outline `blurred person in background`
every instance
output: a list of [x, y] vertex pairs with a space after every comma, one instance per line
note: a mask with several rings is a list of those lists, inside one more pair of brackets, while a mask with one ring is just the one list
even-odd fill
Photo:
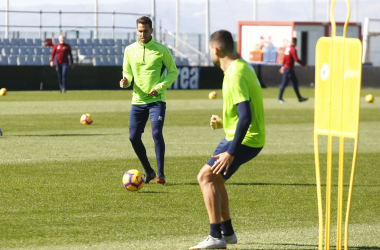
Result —
[[69, 58], [68, 58], [70, 55], [71, 66], [72, 70], [74, 68], [72, 52], [71, 53], [71, 48], [69, 44], [65, 43], [65, 37], [61, 34], [59, 37], [59, 43], [55, 44], [51, 55], [50, 66], [54, 68], [54, 58], [56, 53], [57, 55], [56, 65], [56, 69], [58, 76], [58, 80], [61, 92], [64, 93], [66, 92], [67, 74], [69, 66]]
[[283, 99], [283, 95], [285, 88], [290, 80], [292, 81], [293, 87], [296, 94], [299, 102], [303, 102], [308, 100], [308, 98], [305, 98], [300, 95], [298, 87], [298, 81], [294, 71], [294, 62], [297, 62], [303, 66], [304, 66], [304, 68], [308, 70], [309, 68], [306, 64], [299, 59], [297, 55], [297, 51], [295, 47], [297, 44], [297, 38], [293, 37], [295, 38], [292, 38], [292, 43], [290, 46], [285, 49], [284, 54], [283, 65], [280, 69], [279, 73], [283, 74], [281, 86], [280, 84], [280, 90], [278, 100], [279, 103], [284, 103], [285, 101]]

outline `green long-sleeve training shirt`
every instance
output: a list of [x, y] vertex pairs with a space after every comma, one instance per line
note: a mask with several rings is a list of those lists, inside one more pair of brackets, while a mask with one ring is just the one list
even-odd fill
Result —
[[[132, 104], [146, 104], [158, 101], [166, 102], [166, 96], [167, 88], [176, 80], [178, 73], [173, 57], [167, 47], [155, 41], [152, 36], [152, 38], [148, 43], [144, 44], [139, 41], [132, 44], [126, 47], [124, 55], [123, 70], [123, 77], [127, 77], [129, 85], [134, 81]], [[147, 95], [153, 87], [158, 92], [159, 96], [151, 96], [147, 97]], [[165, 78], [165, 68], [168, 69], [168, 73]]]

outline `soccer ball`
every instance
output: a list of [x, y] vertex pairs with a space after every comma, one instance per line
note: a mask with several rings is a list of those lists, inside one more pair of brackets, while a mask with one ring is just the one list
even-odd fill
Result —
[[217, 97], [217, 95], [215, 91], [211, 91], [209, 94], [209, 99], [216, 99]]
[[374, 100], [374, 98], [372, 94], [367, 94], [365, 97], [365, 101], [368, 103], [372, 103]]
[[133, 170], [129, 170], [124, 174], [123, 179], [123, 183], [125, 188], [130, 191], [137, 191], [143, 187], [145, 183], [145, 178], [144, 180], [143, 176], [140, 171], [139, 171], [135, 169], [131, 169]]
[[92, 124], [93, 121], [90, 114], [88, 113], [86, 113], [82, 115], [80, 119], [81, 124], [85, 125], [89, 125]]
[[3, 96], [7, 94], [7, 89], [5, 88], [1, 88], [0, 91], [0, 96]]

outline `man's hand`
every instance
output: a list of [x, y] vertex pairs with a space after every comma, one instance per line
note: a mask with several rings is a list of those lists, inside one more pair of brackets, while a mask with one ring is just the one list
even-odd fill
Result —
[[147, 97], [152, 96], [158, 96], [159, 95], [157, 91], [153, 88], [152, 88], [148, 94]]
[[51, 68], [52, 67], [54, 67], [54, 62], [52, 60], [50, 63]]
[[71, 69], [74, 69], [74, 64], [71, 64]]
[[280, 74], [283, 74], [284, 72], [284, 68], [282, 66], [279, 71]]
[[221, 118], [217, 115], [212, 115], [211, 119], [210, 120], [210, 127], [214, 130], [219, 128], [223, 128], [223, 123], [222, 118]]
[[309, 66], [305, 65], [304, 68], [307, 70], [309, 70]]
[[125, 76], [124, 78], [120, 80], [120, 88], [127, 88], [128, 86], [128, 80]]
[[211, 157], [217, 159], [211, 168], [211, 169], [214, 174], [218, 174], [222, 172], [224, 169], [224, 173], [222, 174], [226, 175], [230, 166], [234, 159], [234, 156], [230, 155], [228, 152], [224, 152], [222, 153]]

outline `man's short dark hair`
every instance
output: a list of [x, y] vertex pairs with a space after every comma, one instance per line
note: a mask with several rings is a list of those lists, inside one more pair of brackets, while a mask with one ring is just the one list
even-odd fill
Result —
[[136, 21], [136, 25], [137, 27], [139, 23], [142, 24], [148, 24], [150, 29], [152, 29], [152, 21], [149, 17], [145, 16], [143, 16], [139, 18]]
[[295, 37], [292, 38], [292, 43], [295, 44], [297, 43], [297, 38]]
[[220, 30], [215, 32], [211, 35], [210, 42], [210, 43], [214, 43], [218, 45], [220, 50], [223, 52], [228, 53], [230, 53], [234, 51], [234, 41], [232, 35], [229, 31], [225, 30]]

